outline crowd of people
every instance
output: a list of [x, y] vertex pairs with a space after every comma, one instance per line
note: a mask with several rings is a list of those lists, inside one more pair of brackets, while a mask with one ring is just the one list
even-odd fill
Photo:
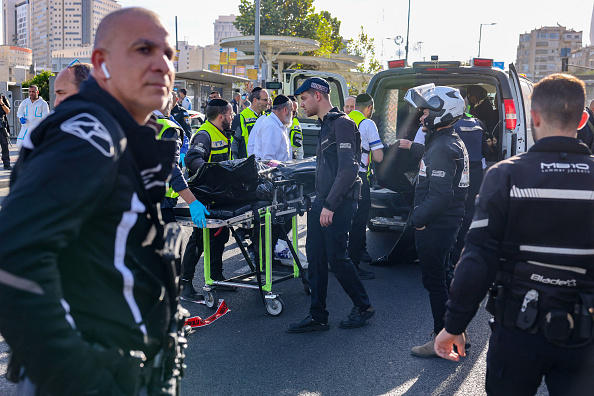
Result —
[[[373, 119], [374, 100], [368, 93], [346, 98], [343, 112], [330, 102], [330, 84], [320, 77], [309, 78], [290, 96], [279, 94], [273, 99], [267, 90], [256, 86], [245, 96], [236, 91], [229, 102], [212, 90], [205, 111], [206, 121], [194, 132], [189, 125], [190, 101], [184, 88], [174, 93], [173, 49], [157, 15], [142, 8], [125, 8], [108, 15], [97, 28], [91, 64], [74, 62], [55, 77], [55, 110], [51, 115], [36, 86], [29, 86], [29, 95], [16, 112], [22, 125], [18, 140], [21, 151], [0, 218], [0, 331], [12, 349], [8, 378], [19, 383], [20, 395], [81, 394], [130, 395], [178, 395], [183, 368], [184, 318], [187, 314], [178, 299], [200, 300], [193, 284], [197, 263], [204, 250], [202, 233], [209, 211], [189, 190], [187, 177], [196, 174], [204, 164], [252, 157], [270, 165], [303, 158], [303, 136], [296, 113], [299, 105], [307, 117], [317, 117], [321, 123], [316, 152], [315, 197], [308, 212], [306, 246], [311, 301], [307, 317], [288, 326], [289, 334], [330, 330], [326, 300], [330, 269], [354, 305], [338, 326], [347, 329], [362, 327], [376, 314], [363, 282], [376, 276], [360, 266], [366, 253], [366, 223], [370, 209], [370, 168], [384, 159], [384, 147]], [[472, 85], [465, 91], [431, 84], [410, 88], [403, 98], [420, 113], [419, 141], [399, 140], [399, 149], [422, 151], [410, 224], [414, 228], [416, 249], [433, 319], [431, 340], [410, 350], [413, 356], [459, 360], [470, 346], [466, 328], [489, 289], [488, 310], [494, 315], [487, 365], [486, 389], [489, 395], [534, 394], [544, 376], [551, 394], [589, 395], [594, 384], [594, 296], [591, 276], [594, 240], [591, 228], [594, 162], [587, 131], [578, 133], [580, 123], [592, 129], [590, 108], [584, 113], [585, 93], [583, 82], [566, 75], [551, 75], [535, 85], [530, 112], [535, 145], [524, 154], [495, 164], [483, 177], [483, 167], [495, 142], [486, 135], [498, 122], [484, 90]], [[180, 196], [189, 206], [194, 228], [181, 259], [171, 248], [180, 234], [173, 209]], [[223, 254], [230, 230], [210, 229], [210, 279], [225, 281]], [[10, 113], [8, 101], [0, 97], [0, 117]], [[44, 328], [30, 325], [30, 316], [44, 323]], [[273, 242], [287, 237], [275, 229]]]

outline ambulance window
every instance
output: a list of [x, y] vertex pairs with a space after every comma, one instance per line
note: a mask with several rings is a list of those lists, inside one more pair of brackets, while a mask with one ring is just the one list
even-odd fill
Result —
[[531, 112], [530, 114], [531, 106], [531, 97], [533, 88], [533, 84], [524, 79], [520, 78], [520, 83], [524, 105], [524, 107], [526, 118], [526, 134], [527, 144], [526, 149], [530, 148], [534, 143], [531, 130]]

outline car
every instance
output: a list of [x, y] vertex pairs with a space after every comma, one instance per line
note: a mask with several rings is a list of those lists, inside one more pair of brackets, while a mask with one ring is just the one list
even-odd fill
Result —
[[205, 122], [206, 118], [204, 114], [200, 112], [192, 110], [187, 110], [188, 113], [190, 118], [190, 126], [194, 132], [196, 130]]
[[474, 58], [470, 65], [464, 66], [458, 61], [446, 61], [416, 62], [410, 67], [405, 67], [405, 60], [389, 61], [389, 68], [376, 74], [369, 83], [367, 91], [375, 100], [375, 113], [372, 119], [376, 122], [382, 142], [389, 147], [384, 150], [386, 154], [382, 163], [374, 164], [376, 179], [372, 186], [371, 195], [372, 207], [368, 224], [370, 230], [389, 230], [397, 232], [403, 232], [412, 208], [415, 184], [420, 156], [412, 151], [398, 148], [398, 139], [407, 139], [413, 141], [419, 127], [420, 112], [405, 102], [404, 96], [408, 89], [420, 85], [432, 83], [438, 86], [449, 86], [460, 89], [478, 85], [486, 90], [487, 94], [496, 115], [490, 133], [495, 143], [487, 165], [526, 151], [533, 143], [530, 127], [530, 97], [533, 87], [533, 82], [518, 74], [512, 63], [506, 71], [493, 67], [493, 60]]

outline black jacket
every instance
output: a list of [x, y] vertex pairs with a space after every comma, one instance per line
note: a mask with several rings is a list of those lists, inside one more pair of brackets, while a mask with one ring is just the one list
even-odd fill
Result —
[[452, 126], [435, 132], [427, 134], [425, 145], [426, 149], [421, 162], [415, 194], [414, 207], [411, 220], [414, 227], [419, 228], [426, 226], [438, 228], [454, 228], [460, 226], [464, 213], [464, 206], [469, 184], [469, 160], [464, 143], [454, 131]]
[[318, 138], [317, 152], [316, 178], [315, 185], [317, 199], [323, 202], [323, 206], [333, 212], [337, 210], [344, 199], [359, 199], [361, 186], [361, 180], [358, 175], [359, 164], [361, 156], [361, 143], [360, 134], [354, 121], [335, 107], [329, 111], [323, 119]]
[[173, 117], [183, 129], [189, 139], [191, 138], [192, 132], [190, 124], [190, 119], [188, 111], [177, 103], [171, 110], [171, 114]]
[[65, 101], [32, 132], [24, 144], [12, 175], [10, 193], [4, 201], [0, 217], [0, 331], [13, 351], [13, 363], [24, 367], [26, 374], [41, 390], [51, 394], [81, 394], [111, 387], [117, 372], [118, 351], [142, 350], [150, 360], [157, 353], [168, 330], [172, 312], [177, 306], [171, 272], [155, 250], [162, 248], [161, 226], [155, 222], [155, 204], [164, 198], [166, 179], [172, 169], [175, 142], [156, 140], [156, 130], [139, 126], [123, 107], [91, 79], [82, 85], [81, 92]]
[[[451, 286], [445, 328], [451, 334], [461, 334], [476, 312], [487, 291], [494, 281], [504, 262], [516, 268], [523, 263], [544, 263], [548, 267], [572, 266], [573, 270], [560, 279], [578, 277], [575, 268], [584, 268], [590, 271], [594, 270], [594, 255], [591, 250], [594, 245], [594, 217], [594, 202], [591, 198], [594, 193], [594, 160], [586, 146], [576, 139], [565, 137], [548, 137], [538, 141], [525, 153], [497, 163], [487, 172], [477, 198], [474, 219], [466, 238], [465, 249], [456, 269], [454, 280]], [[523, 280], [528, 290], [533, 288], [538, 291], [546, 284], [535, 278]], [[536, 265], [527, 275], [539, 274], [552, 269]], [[554, 287], [560, 291], [583, 292], [577, 287]], [[550, 303], [542, 293], [538, 302], [539, 306]]]

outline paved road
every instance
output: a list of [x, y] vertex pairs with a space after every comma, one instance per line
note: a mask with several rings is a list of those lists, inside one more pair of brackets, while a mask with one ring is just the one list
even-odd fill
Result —
[[[488, 316], [482, 307], [468, 329], [473, 345], [468, 356], [460, 364], [438, 359], [422, 359], [411, 356], [409, 352], [411, 347], [428, 341], [431, 328], [431, 317], [427, 294], [421, 285], [420, 270], [417, 265], [399, 265], [388, 267], [374, 268], [377, 278], [364, 282], [377, 312], [368, 325], [358, 329], [348, 330], [338, 329], [338, 322], [346, 316], [351, 308], [350, 301], [331, 274], [328, 301], [331, 328], [328, 332], [289, 334], [284, 331], [289, 323], [299, 321], [306, 316], [309, 300], [299, 280], [291, 280], [274, 286], [273, 291], [281, 292], [286, 307], [280, 317], [267, 316], [258, 293], [252, 290], [242, 289], [236, 292], [221, 292], [217, 295], [226, 300], [231, 311], [209, 326], [201, 328], [190, 336], [187, 361], [188, 369], [183, 385], [183, 395], [297, 395], [301, 396], [354, 395], [483, 395], [486, 348], [489, 332], [487, 322]], [[375, 257], [384, 254], [395, 240], [392, 234], [368, 232], [369, 252]], [[227, 276], [238, 274], [247, 269], [236, 246], [232, 245], [225, 253], [225, 272]], [[209, 316], [213, 311], [201, 305], [183, 302], [193, 315]], [[0, 336], [0, 376], [5, 373], [7, 361], [6, 346]], [[14, 394], [15, 387], [2, 379], [0, 383], [0, 395]], [[305, 241], [305, 219], [301, 217], [299, 230], [301, 249]], [[195, 283], [198, 288], [202, 283], [199, 269]], [[0, 189], [0, 206], [2, 198], [8, 191]], [[542, 388], [538, 395], [545, 395], [546, 391]]]

